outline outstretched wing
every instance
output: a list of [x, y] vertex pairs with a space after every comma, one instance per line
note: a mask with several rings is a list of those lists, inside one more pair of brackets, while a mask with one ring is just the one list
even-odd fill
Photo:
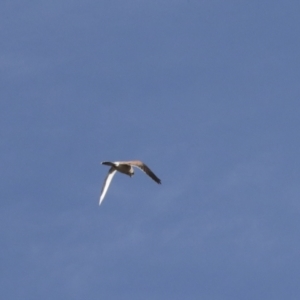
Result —
[[147, 165], [140, 161], [130, 161], [126, 162], [126, 163], [131, 165], [137, 167], [143, 171], [149, 176], [156, 182], [159, 184], [161, 184], [161, 180], [153, 173]]
[[100, 198], [99, 202], [99, 206], [101, 204], [105, 196], [112, 179], [116, 172], [116, 169], [113, 167], [112, 166], [109, 170], [108, 174], [104, 182], [102, 189]]

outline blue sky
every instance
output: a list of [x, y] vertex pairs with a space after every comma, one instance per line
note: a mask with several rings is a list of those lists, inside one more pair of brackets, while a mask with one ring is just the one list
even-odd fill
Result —
[[[0, 57], [1, 211], [0, 285], [2, 297], [6, 299], [196, 299], [210, 300], [237, 299], [299, 299], [300, 254], [299, 114], [300, 30], [298, 1], [99, 1], [91, 0], [79, 1], [3, 1], [0, 12]], [[100, 191], [108, 169], [100, 161], [140, 159], [147, 163], [163, 182], [159, 186], [138, 170], [133, 179], [117, 173], [102, 205], [98, 206]]]

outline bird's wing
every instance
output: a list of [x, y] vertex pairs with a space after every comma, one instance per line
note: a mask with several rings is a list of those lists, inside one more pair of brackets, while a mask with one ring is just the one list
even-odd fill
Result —
[[109, 170], [108, 174], [104, 182], [102, 189], [100, 198], [99, 202], [99, 206], [101, 204], [105, 196], [112, 179], [116, 172], [116, 169], [113, 167], [112, 166]]
[[137, 167], [143, 171], [149, 176], [156, 182], [159, 184], [161, 184], [161, 180], [153, 173], [147, 165], [140, 161], [136, 160], [137, 161], [133, 161], [123, 162], [136, 167]]

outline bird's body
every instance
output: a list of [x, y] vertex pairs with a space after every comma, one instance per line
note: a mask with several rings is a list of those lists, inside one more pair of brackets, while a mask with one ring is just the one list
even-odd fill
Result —
[[113, 168], [121, 173], [131, 176], [134, 174], [134, 171], [132, 166], [128, 164], [117, 162], [111, 163], [113, 162], [102, 162], [103, 165], [107, 165], [113, 167]]
[[144, 164], [143, 162], [136, 160], [135, 161], [113, 162], [102, 162], [103, 165], [107, 165], [111, 167], [106, 178], [102, 189], [100, 198], [99, 202], [99, 206], [101, 204], [104, 198], [110, 184], [113, 177], [117, 171], [121, 173], [125, 174], [131, 177], [132, 176], [134, 175], [134, 171], [133, 167], [137, 167], [143, 171], [148, 175], [156, 182], [161, 185], [161, 180], [151, 171], [149, 167]]

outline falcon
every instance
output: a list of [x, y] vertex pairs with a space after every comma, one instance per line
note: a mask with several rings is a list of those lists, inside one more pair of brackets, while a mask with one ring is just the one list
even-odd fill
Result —
[[107, 176], [104, 182], [101, 193], [99, 202], [99, 206], [101, 204], [106, 194], [113, 177], [116, 173], [117, 171], [121, 173], [125, 174], [131, 177], [132, 176], [134, 175], [134, 171], [133, 167], [137, 167], [138, 168], [144, 172], [156, 182], [156, 183], [161, 184], [161, 180], [153, 173], [147, 165], [140, 161], [136, 160], [134, 161], [112, 162], [102, 162], [101, 164], [105, 165], [110, 166], [110, 168]]

